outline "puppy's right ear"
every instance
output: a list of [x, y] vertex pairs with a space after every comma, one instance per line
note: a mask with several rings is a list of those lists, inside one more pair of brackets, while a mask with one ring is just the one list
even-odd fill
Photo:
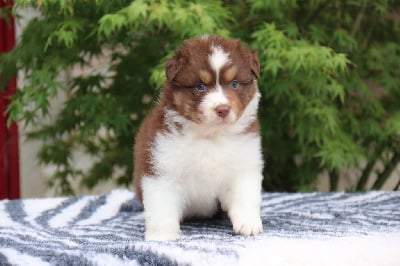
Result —
[[170, 82], [172, 82], [180, 71], [182, 70], [184, 64], [184, 60], [180, 52], [178, 51], [174, 56], [165, 63], [165, 69], [167, 80]]

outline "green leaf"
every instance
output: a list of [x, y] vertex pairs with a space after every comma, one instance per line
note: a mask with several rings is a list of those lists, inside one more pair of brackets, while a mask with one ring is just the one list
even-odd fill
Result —
[[120, 14], [107, 14], [102, 17], [99, 21], [99, 34], [103, 34], [108, 38], [115, 32], [120, 30], [125, 26], [127, 26], [127, 21], [126, 17]]
[[134, 1], [126, 8], [127, 14], [128, 19], [133, 22], [144, 19], [147, 17], [149, 10], [149, 5], [143, 0], [137, 0], [135, 1]]

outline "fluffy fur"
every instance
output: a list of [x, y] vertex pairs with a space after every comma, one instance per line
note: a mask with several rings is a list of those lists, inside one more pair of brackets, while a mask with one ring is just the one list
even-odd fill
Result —
[[243, 47], [239, 41], [212, 36], [203, 38], [186, 40], [182, 46], [166, 64], [166, 79], [159, 102], [146, 117], [136, 137], [135, 152], [135, 179], [136, 195], [143, 204], [145, 209], [146, 230], [145, 240], [172, 240], [180, 237], [180, 221], [187, 217], [208, 217], [216, 213], [220, 206], [229, 215], [235, 233], [245, 235], [254, 235], [262, 232], [260, 213], [262, 170], [263, 165], [257, 116], [258, 101], [260, 96], [256, 82], [260, 70], [258, 59], [255, 53]]

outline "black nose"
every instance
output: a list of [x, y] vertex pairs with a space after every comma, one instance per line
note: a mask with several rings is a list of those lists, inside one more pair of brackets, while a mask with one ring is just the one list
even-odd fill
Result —
[[219, 117], [224, 118], [229, 114], [231, 107], [229, 105], [225, 104], [220, 104], [222, 105], [218, 105], [215, 109], [215, 111]]

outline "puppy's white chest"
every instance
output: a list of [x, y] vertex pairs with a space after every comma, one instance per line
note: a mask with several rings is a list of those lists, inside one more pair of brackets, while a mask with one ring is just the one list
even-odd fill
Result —
[[175, 132], [167, 134], [158, 134], [156, 140], [152, 154], [154, 170], [158, 178], [174, 184], [182, 190], [182, 195], [190, 204], [202, 204], [207, 206], [199, 206], [199, 209], [210, 209], [210, 204], [214, 204], [221, 194], [230, 188], [231, 183], [240, 178], [245, 178], [250, 169], [257, 171], [262, 168], [262, 162], [260, 150], [260, 139], [258, 135], [251, 134], [219, 136], [211, 139], [205, 138], [200, 138], [191, 134], [183, 134]]
[[158, 134], [152, 154], [153, 158], [153, 165], [157, 174], [162, 177], [166, 176], [175, 180], [179, 180], [183, 183], [188, 182], [209, 182], [217, 185], [233, 173], [242, 167], [246, 167], [250, 163], [249, 159], [243, 156], [249, 155], [254, 159], [257, 155], [259, 149], [257, 145], [259, 141], [256, 137], [250, 137], [245, 135], [233, 136], [220, 136], [213, 138], [201, 138], [188, 134], [174, 134]]

